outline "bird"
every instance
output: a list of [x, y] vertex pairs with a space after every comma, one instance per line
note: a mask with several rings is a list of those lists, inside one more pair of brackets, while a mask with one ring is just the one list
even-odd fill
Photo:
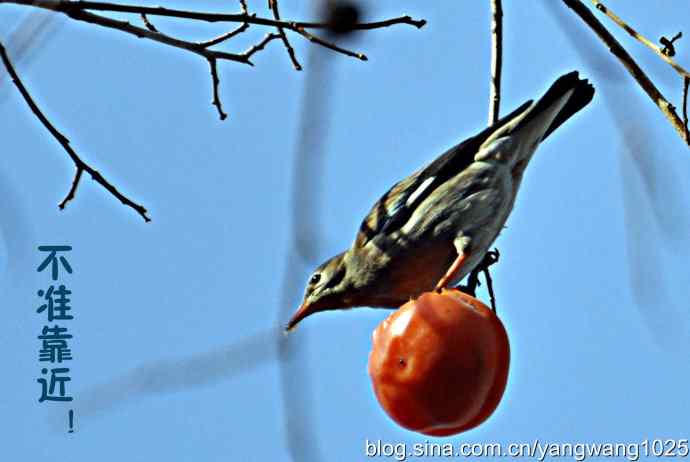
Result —
[[308, 279], [302, 303], [287, 324], [286, 331], [291, 331], [305, 318], [317, 312], [358, 307], [396, 308], [426, 292], [456, 286], [482, 261], [512, 211], [525, 168], [539, 145], [567, 120], [580, 111], [592, 101], [595, 91], [588, 79], [581, 79], [577, 70], [558, 77], [538, 101], [529, 100], [482, 131], [448, 150], [430, 163], [393, 185], [373, 206], [362, 222], [351, 247], [320, 264]]

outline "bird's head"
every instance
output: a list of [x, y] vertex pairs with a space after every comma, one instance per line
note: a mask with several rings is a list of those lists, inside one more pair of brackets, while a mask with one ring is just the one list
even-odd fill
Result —
[[303, 319], [317, 312], [345, 308], [353, 306], [353, 301], [350, 296], [353, 290], [351, 276], [348, 272], [349, 252], [344, 252], [331, 258], [316, 268], [308, 280], [302, 304], [287, 325], [287, 331], [291, 330]]

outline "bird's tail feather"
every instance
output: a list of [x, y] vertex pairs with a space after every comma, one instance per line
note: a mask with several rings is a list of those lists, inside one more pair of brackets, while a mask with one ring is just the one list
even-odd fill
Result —
[[594, 93], [594, 87], [585, 79], [580, 79], [577, 70], [559, 77], [544, 95], [541, 99], [530, 108], [525, 115], [511, 131], [516, 131], [521, 129], [553, 110], [553, 106], [559, 102], [568, 92], [571, 92], [567, 100], [553, 117], [548, 127], [541, 136], [541, 140], [545, 139], [557, 128], [568, 119], [587, 105], [592, 100]]

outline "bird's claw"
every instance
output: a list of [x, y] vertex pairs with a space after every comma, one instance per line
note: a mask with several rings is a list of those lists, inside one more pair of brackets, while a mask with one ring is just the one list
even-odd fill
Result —
[[473, 269], [468, 277], [467, 285], [461, 285], [457, 287], [461, 291], [476, 298], [476, 288], [480, 286], [479, 273], [483, 272], [487, 282], [487, 287], [490, 297], [492, 309], [496, 313], [496, 307], [492, 281], [489, 272], [489, 267], [498, 262], [500, 257], [500, 251], [496, 248], [486, 252], [481, 262]]

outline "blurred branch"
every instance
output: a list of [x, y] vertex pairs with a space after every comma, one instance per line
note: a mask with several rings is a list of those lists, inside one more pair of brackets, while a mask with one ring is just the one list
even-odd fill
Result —
[[[617, 128], [611, 135], [619, 137], [624, 149], [620, 150], [621, 179], [623, 188], [622, 202], [630, 288], [636, 305], [654, 339], [661, 344], [673, 342], [680, 337], [679, 332], [684, 323], [683, 318], [674, 309], [665, 280], [662, 276], [669, 271], [660, 257], [658, 245], [649, 246], [649, 242], [660, 243], [661, 239], [655, 232], [655, 224], [660, 226], [665, 235], [676, 240], [687, 238], [687, 206], [683, 200], [682, 179], [675, 176], [676, 170], [660, 165], [659, 151], [649, 121], [631, 119], [628, 114], [638, 112], [637, 102], [630, 100], [630, 93], [621, 91], [628, 88], [622, 85], [619, 78], [609, 78], [621, 69], [612, 63], [605, 64], [597, 54], [603, 52], [598, 48], [591, 48], [596, 44], [588, 42], [593, 38], [584, 36], [567, 15], [567, 11], [561, 9], [551, 0], [543, 0], [543, 5], [551, 11], [559, 26], [580, 56], [591, 67], [598, 70], [598, 79], [606, 91], [602, 91], [602, 102]], [[653, 221], [648, 218], [650, 210], [654, 216]]]
[[5, 67], [12, 80], [27, 104], [31, 110], [50, 133], [60, 144], [67, 153], [73, 162], [76, 168], [75, 176], [70, 189], [67, 195], [59, 205], [59, 209], [64, 209], [67, 203], [74, 198], [83, 172], [88, 172], [94, 180], [114, 196], [123, 204], [135, 210], [147, 223], [151, 220], [147, 215], [147, 210], [141, 205], [135, 203], [121, 193], [98, 172], [83, 161], [70, 146], [70, 141], [56, 129], [40, 110], [33, 100], [17, 74], [2, 43], [0, 41], [0, 56]]
[[179, 391], [207, 385], [230, 379], [276, 359], [277, 355], [275, 338], [282, 335], [282, 327], [268, 329], [245, 337], [228, 346], [186, 357], [146, 362], [133, 370], [81, 391], [76, 410], [82, 418], [100, 415], [146, 396]]
[[[59, 27], [67, 21], [56, 21], [58, 16], [49, 11], [41, 10], [37, 10], [30, 14], [26, 15], [6, 37], [5, 42], [5, 47], [11, 55], [13, 64], [17, 68], [21, 68], [22, 63], [25, 67], [42, 53], [46, 48], [34, 46], [47, 38], [46, 37], [51, 33], [59, 29]], [[6, 90], [13, 85], [5, 85], [6, 72], [0, 66], [0, 105], [11, 92]]]
[[577, 14], [596, 34], [606, 45], [609, 49], [621, 62], [628, 71], [652, 100], [659, 108], [688, 146], [690, 146], [690, 140], [687, 136], [687, 130], [683, 122], [678, 116], [673, 105], [667, 100], [644, 72], [616, 39], [611, 34], [605, 27], [580, 0], [563, 0], [563, 2]]
[[[290, 232], [290, 242], [283, 271], [282, 294], [278, 314], [278, 322], [284, 324], [301, 296], [305, 264], [318, 260], [322, 230], [319, 211], [325, 158], [323, 153], [327, 151], [324, 147], [330, 125], [329, 121], [331, 97], [334, 93], [334, 83], [332, 61], [328, 60], [329, 56], [314, 46], [309, 51], [299, 119], [299, 126], [293, 152]], [[302, 335], [281, 336], [278, 342], [286, 437], [286, 443], [292, 460], [296, 462], [326, 460], [319, 445], [320, 439], [315, 437], [316, 427], [313, 422], [312, 380], [309, 376], [307, 353], [309, 346], [309, 336]]]
[[502, 19], [503, 15], [502, 4], [502, 0], [490, 0], [492, 15], [492, 24], [491, 28], [492, 42], [491, 79], [489, 109], [489, 118], [488, 122], [489, 126], [494, 124], [498, 120], [499, 116], [501, 85], [502, 57]]

